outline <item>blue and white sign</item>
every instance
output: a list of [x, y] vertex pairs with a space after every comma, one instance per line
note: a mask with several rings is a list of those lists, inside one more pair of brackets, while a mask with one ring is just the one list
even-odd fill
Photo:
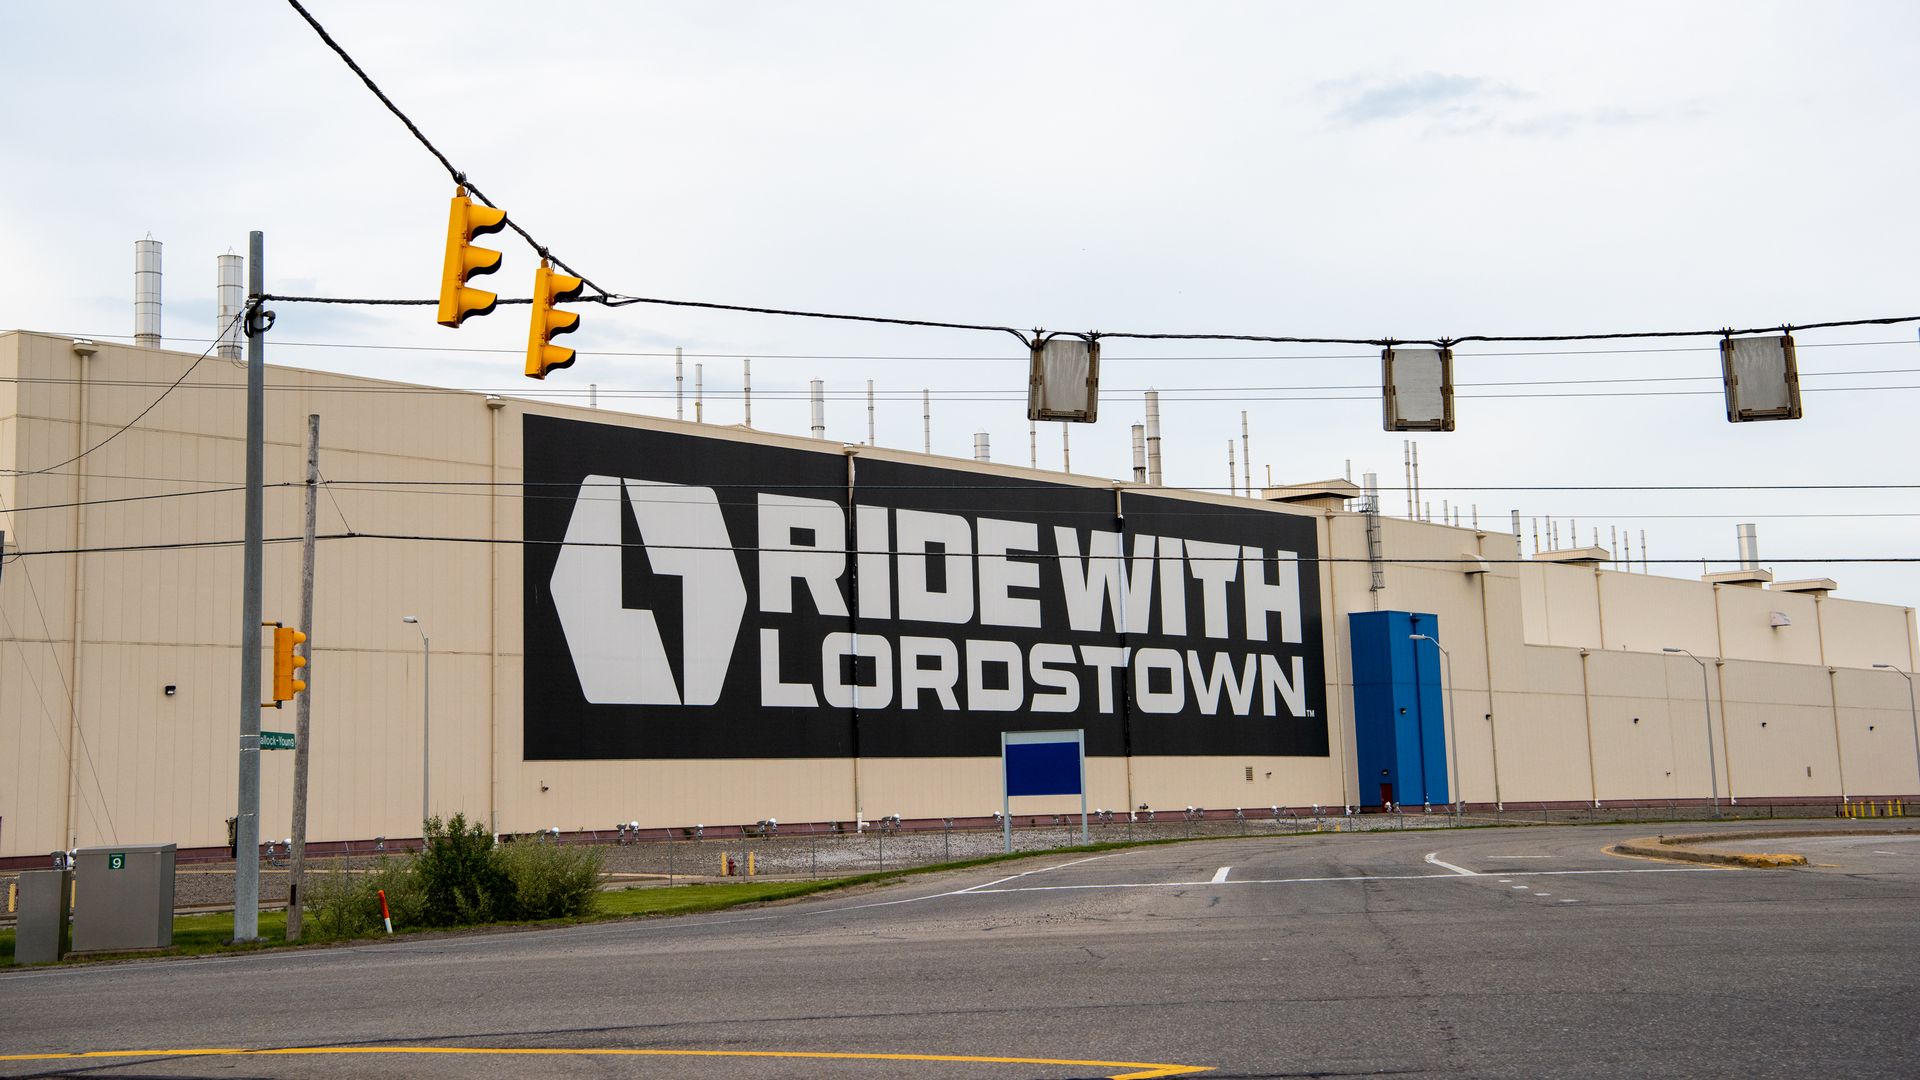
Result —
[[1086, 804], [1084, 729], [1067, 730], [1002, 732], [1003, 792], [1003, 831], [1006, 851], [1011, 851], [1011, 798], [1017, 796], [1080, 795], [1083, 843], [1089, 840]]

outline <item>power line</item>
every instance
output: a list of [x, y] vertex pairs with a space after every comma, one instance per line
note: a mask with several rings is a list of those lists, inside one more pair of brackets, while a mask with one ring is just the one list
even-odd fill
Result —
[[[1379, 360], [1377, 353], [1341, 353], [1197, 354], [1126, 356], [1108, 354], [1102, 358], [1107, 363], [1262, 361], [1283, 360]], [[1025, 363], [1024, 359], [1002, 355], [821, 353], [817, 354], [766, 353], [753, 352], [752, 359], [797, 360]], [[447, 346], [276, 340], [274, 348], [301, 348], [495, 355], [523, 355], [525, 349], [451, 345]], [[1677, 354], [1715, 351], [1712, 345], [1682, 347], [1475, 351], [1468, 358]], [[1796, 350], [1869, 346], [1907, 346], [1915, 343], [1907, 339], [1823, 342], [1796, 342]], [[576, 352], [581, 357], [672, 358], [675, 351], [581, 349]], [[676, 355], [694, 359], [738, 359], [749, 354], [739, 350], [719, 352], [681, 351]], [[102, 333], [72, 333], [55, 335], [106, 340], [131, 339], [133, 335]], [[177, 342], [204, 342], [217, 339], [170, 337]]]
[[[1230, 385], [1108, 389], [1110, 395], [1133, 395], [1154, 388], [1165, 401], [1260, 400], [1282, 402], [1296, 400], [1379, 400], [1376, 384], [1300, 384], [1296, 385]], [[525, 390], [518, 387], [449, 387], [418, 385], [316, 386], [305, 383], [268, 384], [264, 389], [278, 393], [396, 395], [495, 394], [535, 400], [577, 398], [590, 392], [582, 388]], [[1722, 381], [1719, 376], [1648, 376], [1593, 378], [1456, 381], [1454, 387], [1516, 387], [1601, 386]], [[874, 390], [873, 399], [890, 403], [911, 403], [926, 393], [946, 402], [990, 402], [1025, 401], [1026, 390], [933, 388]], [[181, 387], [192, 390], [244, 391], [244, 384], [235, 382], [170, 383], [144, 379], [92, 380], [66, 377], [28, 376], [0, 379], [0, 384], [109, 386], [118, 388]], [[684, 391], [668, 388], [624, 387], [595, 384], [598, 397], [619, 400], [669, 400], [681, 396]], [[1519, 396], [1586, 397], [1718, 395], [1723, 391], [1715, 390], [1562, 393], [1550, 395], [1456, 394], [1458, 398], [1485, 399]], [[1920, 367], [1798, 373], [1801, 380], [1853, 377], [1920, 374]], [[755, 395], [782, 402], [808, 401], [812, 391], [796, 387], [760, 389]], [[1866, 385], [1842, 387], [1803, 387], [1806, 391], [1821, 392], [1916, 389], [1901, 385]], [[1247, 398], [1246, 394], [1280, 395], [1343, 390], [1372, 390], [1371, 394], [1305, 398], [1278, 396]], [[824, 393], [825, 401], [857, 403], [867, 401], [866, 391], [850, 389]], [[703, 398], [731, 401], [745, 396], [743, 390], [714, 388], [703, 391]], [[1233, 394], [1232, 398], [1193, 396], [1212, 393]]]
[[[585, 547], [630, 550], [723, 551], [739, 554], [756, 554], [764, 550], [790, 552], [791, 548], [764, 549], [756, 545], [711, 545], [630, 543], [617, 541], [584, 542], [561, 539], [539, 539], [372, 532], [320, 534], [317, 541], [365, 540], [521, 547]], [[1367, 564], [1379, 560], [1391, 565], [1412, 566], [1545, 565], [1536, 559], [1473, 556], [1392, 558], [1374, 560], [1366, 556], [1281, 556], [1278, 552], [1272, 562], [1308, 565], [1323, 564]], [[229, 548], [244, 544], [244, 539], [125, 544], [85, 548], [46, 549], [20, 553], [19, 558], [61, 555], [111, 554]], [[1765, 561], [1771, 565], [1831, 564], [1920, 564], [1920, 556], [1875, 556], [1769, 557]], [[1132, 554], [1073, 554], [1019, 553], [1015, 558], [1034, 561], [1086, 561], [1099, 562], [1132, 559]], [[1740, 560], [1712, 555], [1680, 558], [1636, 559], [1632, 562], [1656, 565], [1735, 564]], [[1240, 553], [1210, 556], [1188, 554], [1188, 561], [1241, 561]], [[900, 557], [927, 557], [928, 551], [882, 550], [862, 553]], [[266, 537], [266, 544], [300, 543], [303, 536]], [[986, 557], [970, 553], [969, 558]]]
[[[135, 416], [96, 444], [65, 460], [43, 468], [28, 470], [8, 468], [0, 468], [0, 475], [21, 476], [41, 475], [74, 463], [107, 445], [136, 424], [155, 408], [175, 389], [182, 385], [198, 366], [213, 350], [215, 344], [209, 344], [178, 378]], [[232, 317], [222, 329], [223, 334], [242, 318], [247, 311], [243, 308], [243, 312]]]
[[[599, 294], [584, 298], [612, 308], [640, 304], [862, 323], [1005, 333], [1032, 347], [1053, 336], [1077, 337], [1091, 342], [1106, 339], [1237, 341], [1282, 344], [1362, 345], [1389, 348], [1399, 345], [1431, 345], [1440, 349], [1467, 342], [1556, 342], [1736, 336], [1793, 331], [1790, 325], [1736, 329], [1727, 327], [1702, 330], [1610, 332], [1583, 334], [1478, 334], [1420, 339], [1324, 337], [1211, 333], [1154, 333], [1129, 331], [1047, 332], [1035, 328], [1031, 337], [1012, 326], [830, 312], [615, 294], [559, 258], [509, 215], [504, 223], [527, 242], [543, 260], [549, 260]], [[499, 208], [446, 156], [298, 0], [287, 1], [379, 100], [435, 158], [455, 182], [489, 207]], [[352, 298], [263, 294], [257, 300], [291, 303], [401, 306], [436, 306], [437, 299]], [[1920, 315], [1824, 321], [1800, 324], [1799, 330], [1920, 323]], [[527, 304], [532, 299], [503, 299], [496, 303]]]

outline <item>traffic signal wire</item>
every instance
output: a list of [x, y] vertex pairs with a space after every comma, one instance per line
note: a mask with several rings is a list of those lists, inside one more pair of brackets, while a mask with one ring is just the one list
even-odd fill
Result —
[[[361, 532], [318, 534], [315, 539], [320, 542], [362, 540], [544, 548], [572, 547], [645, 551], [720, 551], [749, 555], [765, 551], [792, 552], [793, 548], [769, 548], [748, 544], [650, 544], [643, 541], [586, 541], [407, 533]], [[1402, 566], [1540, 565], [1540, 560], [1526, 557], [1434, 556], [1387, 557], [1378, 561], [1367, 556], [1293, 555], [1284, 558], [1278, 552], [1272, 562], [1283, 564], [1368, 564], [1376, 561]], [[17, 553], [16, 562], [39, 557], [217, 549], [243, 546], [244, 539], [132, 543], [89, 547], [51, 548]], [[1774, 565], [1831, 564], [1920, 564], [1920, 555], [1870, 555], [1866, 556], [1772, 557], [1764, 561]], [[1086, 561], [1095, 562], [1132, 561], [1133, 554], [1086, 553], [1077, 555], [1033, 553], [1022, 553], [1017, 557], [1032, 562]], [[1635, 564], [1664, 565], [1733, 564], [1739, 560], [1714, 556], [1697, 556], [1680, 558], [1632, 559]], [[927, 557], [927, 550], [871, 550], [863, 554], [896, 557]], [[1198, 562], [1241, 561], [1241, 554], [1224, 555], [1187, 555], [1188, 560]], [[299, 544], [305, 539], [300, 534], [265, 538], [268, 545]], [[978, 552], [964, 557], [979, 558]]]
[[[1920, 323], [1920, 315], [1843, 320], [1739, 329], [1727, 327], [1702, 330], [1608, 332], [1584, 334], [1477, 334], [1408, 339], [1255, 335], [1251, 334], [1045, 331], [1036, 328], [1031, 335], [1010, 326], [826, 312], [618, 294], [608, 290], [558, 257], [509, 215], [504, 223], [529, 244], [540, 257], [581, 280], [598, 294], [581, 298], [613, 308], [639, 304], [900, 326], [1008, 333], [1031, 348], [1054, 336], [1076, 337], [1092, 343], [1102, 339], [1232, 341], [1278, 344], [1350, 345], [1390, 348], [1400, 345], [1427, 345], [1444, 349], [1463, 342], [1559, 342], [1668, 338], [1729, 337], [1813, 329]], [[487, 207], [500, 208], [444, 154], [298, 0], [287, 1], [376, 97], [438, 161], [454, 181]], [[319, 297], [266, 294], [256, 299], [273, 302], [375, 306], [438, 306], [439, 300]], [[497, 300], [496, 304], [531, 304], [531, 298]]]

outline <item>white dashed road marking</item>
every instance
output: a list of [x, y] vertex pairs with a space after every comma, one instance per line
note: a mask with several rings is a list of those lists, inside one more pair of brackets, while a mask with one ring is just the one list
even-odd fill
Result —
[[1211, 880], [1212, 884], [1226, 883], [1231, 866], [1223, 866], [1218, 869]]

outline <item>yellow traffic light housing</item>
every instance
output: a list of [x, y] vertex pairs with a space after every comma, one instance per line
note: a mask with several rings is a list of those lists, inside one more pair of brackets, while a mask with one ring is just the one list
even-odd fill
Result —
[[470, 246], [476, 236], [497, 232], [504, 227], [507, 215], [504, 210], [474, 204], [462, 186], [452, 198], [437, 320], [441, 325], [457, 328], [468, 316], [488, 314], [495, 309], [497, 294], [467, 287], [465, 283], [472, 277], [491, 273], [499, 268], [502, 258], [500, 251]]
[[305, 681], [295, 677], [297, 671], [307, 665], [307, 658], [295, 653], [295, 646], [307, 641], [307, 635], [296, 629], [281, 627], [274, 629], [273, 666], [273, 706], [277, 707], [308, 687]]
[[575, 300], [581, 295], [583, 279], [553, 272], [544, 258], [537, 272], [533, 296], [533, 308], [525, 373], [529, 378], [544, 379], [549, 370], [571, 366], [576, 350], [551, 344], [553, 336], [573, 332], [579, 324], [579, 315], [572, 312], [552, 310], [552, 304]]

